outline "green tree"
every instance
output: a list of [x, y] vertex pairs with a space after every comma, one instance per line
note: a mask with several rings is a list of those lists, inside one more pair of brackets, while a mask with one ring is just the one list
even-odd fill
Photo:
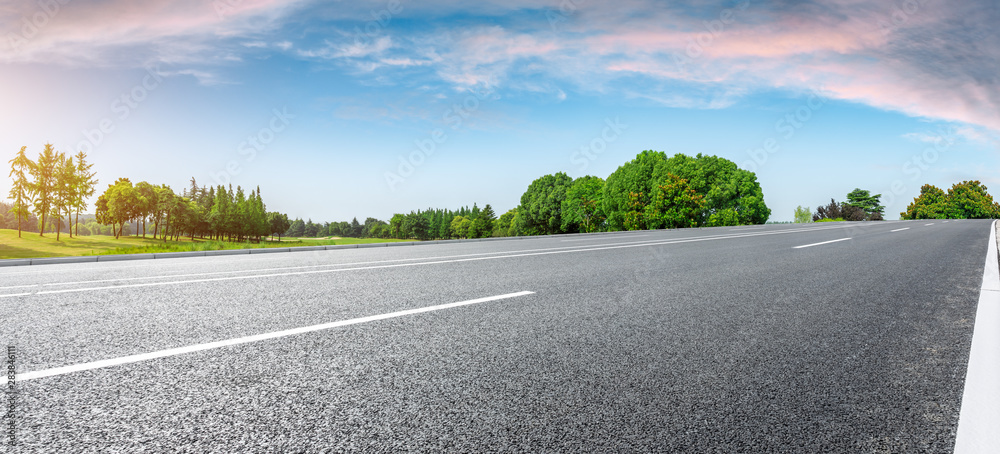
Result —
[[52, 144], [46, 144], [35, 162], [35, 165], [30, 167], [29, 171], [33, 177], [32, 192], [35, 196], [34, 201], [34, 211], [38, 214], [40, 223], [39, 234], [43, 237], [47, 218], [52, 211], [56, 188], [56, 172], [60, 160], [59, 155], [54, 149]]
[[76, 212], [76, 219], [74, 223], [78, 229], [80, 212], [87, 209], [87, 200], [94, 195], [96, 187], [99, 181], [95, 178], [96, 173], [91, 171], [93, 164], [87, 163], [87, 154], [81, 151], [76, 154], [76, 171], [75, 180], [76, 184], [75, 199], [73, 206]]
[[67, 158], [60, 152], [56, 170], [55, 177], [56, 184], [54, 192], [53, 203], [53, 216], [56, 226], [56, 240], [59, 241], [62, 224], [63, 214], [65, 213], [67, 221], [67, 226], [72, 238], [71, 212], [76, 199], [76, 167], [71, 158]]
[[655, 189], [645, 213], [644, 217], [648, 228], [653, 229], [695, 227], [698, 223], [706, 203], [703, 195], [697, 193], [691, 186], [688, 181], [672, 174], [667, 174], [665, 184], [658, 185]]
[[604, 180], [595, 176], [586, 176], [575, 179], [567, 192], [566, 197], [562, 205], [562, 223], [561, 230], [568, 233], [580, 231], [585, 232], [591, 232], [600, 231], [603, 226], [605, 219], [603, 203], [603, 191], [605, 184]]
[[9, 176], [13, 178], [13, 184], [8, 195], [14, 203], [8, 211], [15, 215], [17, 222], [18, 237], [21, 238], [22, 226], [22, 220], [26, 220], [30, 214], [29, 205], [33, 203], [34, 187], [28, 176], [35, 165], [36, 164], [25, 155], [26, 147], [21, 147], [20, 151], [10, 162], [12, 167]]
[[988, 192], [988, 188], [977, 180], [972, 180], [954, 184], [948, 191], [946, 213], [948, 218], [955, 219], [979, 219], [1000, 217], [1000, 207], [994, 202], [992, 197]]
[[947, 217], [948, 203], [948, 195], [941, 189], [929, 184], [925, 184], [921, 188], [919, 196], [915, 198], [907, 207], [906, 211], [900, 213], [900, 218], [904, 220], [931, 219], [939, 219]]
[[293, 237], [303, 237], [305, 228], [305, 224], [303, 220], [297, 217], [290, 225], [289, 229], [286, 233], [286, 236]]
[[654, 172], [658, 164], [666, 160], [665, 153], [647, 150], [638, 154], [635, 159], [621, 166], [607, 178], [602, 194], [603, 210], [606, 215], [609, 229], [614, 231], [623, 230], [636, 230], [644, 228], [644, 222], [641, 218], [647, 202], [646, 196], [652, 193]]
[[533, 181], [521, 198], [521, 203], [518, 209], [522, 216], [522, 226], [525, 233], [531, 235], [540, 235], [560, 233], [562, 225], [562, 204], [566, 197], [567, 191], [574, 181], [564, 173], [560, 172], [553, 175], [546, 175]]
[[881, 220], [885, 209], [880, 203], [881, 194], [871, 195], [869, 191], [857, 188], [847, 195], [847, 204], [851, 206], [859, 208], [863, 210], [869, 220]]
[[453, 236], [460, 239], [462, 238], [466, 238], [468, 234], [467, 229], [470, 223], [464, 223], [467, 219], [462, 216], [455, 216], [452, 220], [450, 224], [450, 229]]
[[795, 210], [794, 217], [794, 223], [808, 223], [812, 222], [811, 211], [809, 207], [797, 206]]

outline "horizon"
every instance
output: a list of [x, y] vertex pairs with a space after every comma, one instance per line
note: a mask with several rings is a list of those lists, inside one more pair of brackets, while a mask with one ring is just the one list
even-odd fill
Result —
[[[1000, 78], [1000, 6], [983, 0], [956, 5], [911, 1], [877, 6], [855, 1], [758, 3], [746, 1], [665, 5], [640, 0], [612, 5], [568, 0], [538, 6], [525, 2], [490, 2], [473, 5], [417, 4], [395, 0], [332, 5], [309, 1], [147, 2], [140, 6], [119, 1], [43, 1], [0, 8], [5, 27], [0, 46], [0, 89], [9, 103], [3, 117], [10, 132], [0, 139], [5, 163], [24, 145], [33, 158], [47, 142], [66, 154], [86, 151], [100, 181], [97, 195], [118, 177], [167, 185], [180, 193], [194, 176], [199, 185], [259, 186], [269, 210], [320, 223], [391, 217], [394, 213], [489, 204], [500, 214], [516, 206], [530, 182], [548, 173], [605, 177], [644, 150], [721, 156], [756, 174], [773, 222], [791, 221], [796, 206], [816, 208], [859, 188], [882, 194], [887, 219], [896, 219], [925, 183], [946, 189], [963, 180], [978, 180], [996, 191], [1000, 186]], [[0, 188], [6, 196], [12, 183], [5, 178]]]

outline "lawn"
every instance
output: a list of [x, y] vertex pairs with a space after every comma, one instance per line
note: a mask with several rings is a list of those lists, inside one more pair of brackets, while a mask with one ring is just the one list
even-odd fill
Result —
[[74, 256], [197, 251], [270, 247], [285, 247], [378, 243], [404, 241], [392, 239], [369, 239], [349, 238], [327, 239], [290, 239], [282, 238], [282, 242], [272, 241], [265, 241], [259, 244], [226, 242], [197, 239], [193, 241], [185, 238], [180, 241], [165, 241], [131, 236], [122, 238], [117, 240], [109, 236], [83, 236], [71, 238], [63, 233], [57, 243], [54, 234], [48, 233], [42, 238], [37, 233], [23, 232], [19, 239], [16, 230], [0, 229], [0, 259], [32, 258]]

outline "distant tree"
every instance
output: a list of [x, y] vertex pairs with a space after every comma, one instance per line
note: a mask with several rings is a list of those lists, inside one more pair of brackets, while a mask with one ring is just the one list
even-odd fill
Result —
[[76, 220], [74, 223], [78, 229], [79, 223], [79, 216], [80, 212], [87, 209], [87, 201], [95, 192], [96, 187], [99, 181], [95, 177], [96, 173], [91, 171], [93, 164], [87, 163], [87, 154], [81, 151], [76, 154], [76, 169], [75, 180], [76, 186], [75, 194], [76, 198], [73, 204], [76, 214]]
[[76, 179], [76, 167], [71, 158], [67, 158], [62, 153], [58, 153], [59, 160], [56, 166], [55, 181], [55, 187], [53, 192], [52, 215], [56, 225], [56, 240], [59, 241], [59, 235], [61, 231], [62, 221], [65, 215], [69, 229], [70, 237], [72, 237], [72, 229], [69, 223], [71, 220], [71, 212], [76, 200], [76, 192], [77, 188]]
[[450, 229], [453, 236], [460, 239], [468, 237], [468, 228], [471, 223], [463, 223], [468, 220], [462, 216], [455, 216], [452, 220], [450, 224]]
[[507, 211], [507, 212], [500, 216], [494, 224], [493, 237], [501, 237], [516, 236], [518, 235], [513, 226], [517, 211], [516, 208]]
[[870, 195], [870, 191], [857, 188], [847, 195], [847, 200], [846, 204], [864, 210], [867, 220], [877, 220], [872, 217], [876, 217], [881, 221], [885, 208], [880, 203], [881, 194]]
[[418, 215], [414, 218], [411, 228], [413, 236], [420, 240], [425, 240], [429, 239], [430, 235], [429, 228], [430, 224], [426, 217]]
[[841, 204], [831, 198], [830, 204], [826, 206], [821, 206], [817, 208], [817, 212], [813, 216], [813, 221], [828, 220], [845, 220], [841, 208]]
[[351, 222], [350, 237], [361, 237], [363, 231], [363, 227], [358, 221], [356, 217], [354, 217]]
[[906, 211], [900, 213], [900, 218], [904, 220], [931, 219], [938, 219], [947, 217], [948, 203], [948, 197], [945, 191], [932, 185], [926, 184], [921, 187], [920, 195], [913, 200], [907, 207]]
[[992, 197], [988, 192], [988, 188], [977, 180], [955, 183], [948, 191], [946, 213], [948, 218], [955, 219], [979, 219], [1000, 217], [1000, 206], [995, 203]]
[[32, 192], [35, 196], [34, 200], [34, 210], [39, 216], [40, 225], [39, 234], [43, 237], [47, 218], [52, 211], [56, 188], [56, 170], [60, 161], [59, 153], [55, 151], [52, 144], [45, 144], [43, 150], [29, 171], [33, 176]]
[[795, 210], [794, 217], [794, 223], [808, 223], [812, 222], [811, 211], [809, 207], [797, 206]]
[[33, 203], [34, 187], [28, 177], [35, 163], [28, 158], [25, 153], [27, 147], [21, 147], [20, 151], [10, 162], [12, 167], [9, 176], [13, 178], [13, 183], [9, 193], [9, 196], [13, 202], [8, 211], [16, 216], [18, 235], [20, 239], [22, 228], [22, 220], [26, 220], [30, 214], [29, 206]]
[[568, 233], [573, 232], [592, 232], [601, 230], [605, 220], [602, 197], [605, 181], [597, 176], [584, 176], [574, 180], [572, 184], [567, 191], [566, 197], [562, 204], [562, 223], [561, 230]]
[[286, 233], [286, 236], [293, 237], [303, 237], [305, 229], [305, 224], [300, 218], [296, 218], [290, 225], [289, 229]]
[[[704, 197], [693, 189], [687, 180], [672, 174], [668, 174], [666, 180], [655, 188], [651, 202], [646, 206], [645, 217], [647, 228], [654, 229], [694, 227], [698, 225], [702, 211], [706, 204]], [[725, 225], [736, 225], [738, 222], [733, 211], [731, 220], [727, 220]]]
[[526, 234], [535, 235], [553, 234], [562, 232], [562, 205], [568, 191], [574, 180], [564, 173], [560, 172], [552, 175], [546, 175], [533, 181], [522, 196], [519, 211], [522, 215], [522, 227]]
[[288, 215], [283, 213], [272, 212], [267, 214], [268, 222], [268, 227], [270, 227], [270, 232], [271, 236], [278, 235], [278, 241], [281, 241], [281, 234], [287, 232], [288, 228], [292, 226], [292, 223], [288, 221]]
[[146, 220], [154, 217], [159, 208], [158, 193], [153, 185], [145, 181], [141, 181], [135, 184], [135, 189], [138, 201], [138, 205], [136, 209], [142, 224], [142, 235], [145, 239], [146, 233]]

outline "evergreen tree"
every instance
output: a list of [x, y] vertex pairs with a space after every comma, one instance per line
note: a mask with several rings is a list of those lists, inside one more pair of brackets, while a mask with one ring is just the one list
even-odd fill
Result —
[[33, 201], [34, 190], [31, 181], [27, 178], [35, 164], [25, 155], [26, 147], [22, 147], [16, 156], [10, 162], [12, 167], [9, 176], [13, 178], [13, 184], [10, 190], [9, 195], [13, 203], [9, 211], [15, 215], [17, 222], [18, 237], [21, 238], [22, 224], [22, 220], [26, 220], [30, 214], [29, 206]]

